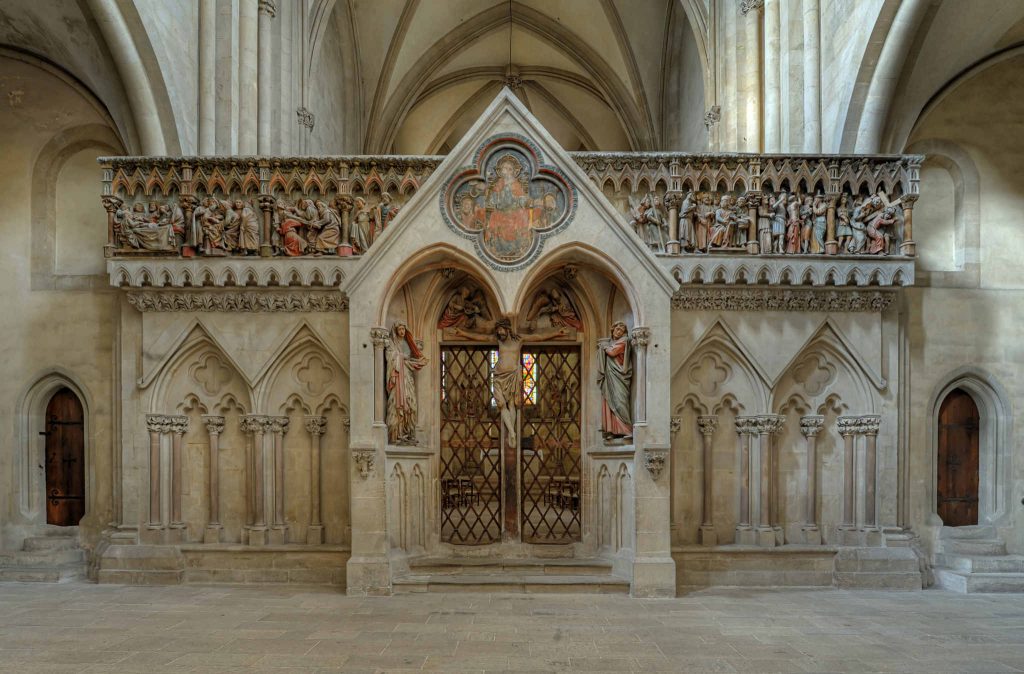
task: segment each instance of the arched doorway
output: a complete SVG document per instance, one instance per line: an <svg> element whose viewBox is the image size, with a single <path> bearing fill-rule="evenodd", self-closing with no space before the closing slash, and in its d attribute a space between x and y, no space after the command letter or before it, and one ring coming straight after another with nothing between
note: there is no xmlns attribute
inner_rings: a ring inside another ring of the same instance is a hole
<svg viewBox="0 0 1024 674"><path fill-rule="evenodd" d="M937 513L946 526L958 526L977 525L979 521L979 455L980 417L978 407L969 393L960 388L955 388L947 394L940 407L938 418L937 497Z"/></svg>
<svg viewBox="0 0 1024 674"><path fill-rule="evenodd" d="M47 524L62 526L73 526L78 524L85 512L85 451L84 416L82 404L73 391L66 387L61 387L51 398L47 405L45 416L45 429L41 434L45 436L45 487Z"/></svg>

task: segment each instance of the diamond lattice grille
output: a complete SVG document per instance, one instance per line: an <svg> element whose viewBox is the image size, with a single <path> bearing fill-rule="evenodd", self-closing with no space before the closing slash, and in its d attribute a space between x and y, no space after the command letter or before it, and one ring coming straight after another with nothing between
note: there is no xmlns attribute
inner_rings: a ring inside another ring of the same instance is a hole
<svg viewBox="0 0 1024 674"><path fill-rule="evenodd" d="M567 543L580 540L581 526L580 435L581 403L580 355L578 347L535 347L523 353L524 369L528 359L534 360L536 404L522 406L521 482L522 530L523 541L533 543Z"/></svg>
<svg viewBox="0 0 1024 674"><path fill-rule="evenodd" d="M501 541L501 459L499 413L491 403L490 376L491 347L441 347L441 464L440 468L441 504L441 539L452 544L485 544Z"/></svg>

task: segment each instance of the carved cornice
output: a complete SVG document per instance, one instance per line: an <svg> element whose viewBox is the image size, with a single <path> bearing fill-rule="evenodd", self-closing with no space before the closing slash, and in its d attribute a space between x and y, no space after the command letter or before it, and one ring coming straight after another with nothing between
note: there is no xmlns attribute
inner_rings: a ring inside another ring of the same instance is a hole
<svg viewBox="0 0 1024 674"><path fill-rule="evenodd" d="M657 481L662 473L667 463L668 454L668 450L664 448L643 448L643 459L644 465L654 481Z"/></svg>
<svg viewBox="0 0 1024 674"><path fill-rule="evenodd" d="M368 478L373 471L375 466L376 451L372 449L358 449L353 451L353 457L359 472L360 476L364 479Z"/></svg>
<svg viewBox="0 0 1024 674"><path fill-rule="evenodd" d="M713 434L717 428L718 424L718 415L699 415L697 419L698 426L702 435L708 436Z"/></svg>
<svg viewBox="0 0 1024 674"><path fill-rule="evenodd" d="M824 425L824 416L818 415L807 415L801 417L800 421L802 434L807 437L814 437L821 431Z"/></svg>
<svg viewBox="0 0 1024 674"><path fill-rule="evenodd" d="M240 312L245 313L278 312L290 313L299 312L314 312L334 313L348 311L348 297L338 291L295 290L291 291L197 291L183 290L133 291L126 293L129 304L141 312Z"/></svg>
<svg viewBox="0 0 1024 674"><path fill-rule="evenodd" d="M254 288L282 289L307 288L319 290L339 287L346 278L346 265L352 264L353 258L321 257L283 259L279 258L211 258L193 259L141 257L137 258L115 258L106 262L110 286L129 289L193 289L214 290L225 288L238 288L250 291Z"/></svg>
<svg viewBox="0 0 1024 674"><path fill-rule="evenodd" d="M830 312L880 312L886 309L894 299L893 293L884 291L847 291L748 287L713 287L709 288L680 288L672 296L672 309L692 311L807 311Z"/></svg>
<svg viewBox="0 0 1024 674"><path fill-rule="evenodd" d="M304 419L305 430L313 436L320 436L324 435L326 431L327 419L325 416L306 416Z"/></svg>
<svg viewBox="0 0 1024 674"><path fill-rule="evenodd" d="M751 256L729 250L725 252L688 253L678 257L662 257L662 263L682 287L693 286L763 285L797 287L801 289L833 290L837 287L897 287L913 285L915 272L913 259L897 256L833 256L823 255Z"/></svg>
<svg viewBox="0 0 1024 674"><path fill-rule="evenodd" d="M225 425L225 417L218 415L203 415L202 417L204 425L210 435L218 435L222 433Z"/></svg>

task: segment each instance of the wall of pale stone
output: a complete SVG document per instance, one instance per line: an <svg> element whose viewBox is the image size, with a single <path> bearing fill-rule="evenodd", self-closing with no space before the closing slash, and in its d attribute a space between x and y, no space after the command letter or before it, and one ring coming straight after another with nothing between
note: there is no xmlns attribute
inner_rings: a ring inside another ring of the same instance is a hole
<svg viewBox="0 0 1024 674"><path fill-rule="evenodd" d="M920 122L910 138L910 146L934 139L955 144L976 168L980 193L980 271L972 274L970 263L961 271L933 277L931 286L908 290L912 394L910 437L912 456L912 517L914 524L934 534L928 525L938 524L932 514L933 424L931 407L935 393L958 371L965 369L989 374L1005 394L1007 409L1016 417L1024 396L1024 356L1020 316L1024 310L1024 271L1019 263L1024 249L1020 236L1024 206L1024 178L1019 170L1024 160L1024 137L1019 128L1024 114L1024 56L997 63L948 93ZM1021 517L1021 499L1024 495L1024 461L1020 448L1024 443L1024 425L1010 418L1003 420L1011 430L1003 448L1008 461L1010 491L1005 496L1006 514L997 521L1014 552L1024 552L1024 524ZM916 221L917 232L929 228L929 220ZM931 188L923 183L922 193Z"/></svg>
<svg viewBox="0 0 1024 674"><path fill-rule="evenodd" d="M56 75L35 65L0 57L0 77L6 96L0 110L0 129L4 160L0 169L0 236L4 243L4 262L0 267L0 312L5 317L0 337L4 376L0 380L0 409L6 422L0 430L0 520L3 548L17 548L29 527L46 519L40 492L42 485L42 414L52 388L33 407L34 384L54 374L83 392L87 418L86 516L81 525L88 542L110 521L111 478L111 394L116 297L112 292L86 289L97 285L101 251L91 231L105 231L105 217L96 200L96 156L111 151L103 145L105 119L93 103ZM48 199L55 199L55 219L41 218ZM50 167L34 185L33 175L42 160ZM88 200L69 204L69 198L82 199L91 192Z"/></svg>

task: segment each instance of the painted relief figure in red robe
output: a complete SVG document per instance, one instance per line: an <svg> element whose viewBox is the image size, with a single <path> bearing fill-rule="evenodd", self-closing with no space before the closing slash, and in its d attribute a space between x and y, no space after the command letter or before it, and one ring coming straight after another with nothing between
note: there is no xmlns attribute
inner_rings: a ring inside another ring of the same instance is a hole
<svg viewBox="0 0 1024 674"><path fill-rule="evenodd" d="M598 382L602 395L601 431L606 441L632 438L632 411L631 406L632 364L628 331L626 324L620 321L612 326L611 337L599 340Z"/></svg>
<svg viewBox="0 0 1024 674"><path fill-rule="evenodd" d="M485 191L485 206L487 217L483 242L493 253L502 258L519 257L528 250L532 242L532 227L540 225L541 209L528 192L523 175L523 167L519 159L510 154L500 158L495 166L496 174Z"/></svg>

